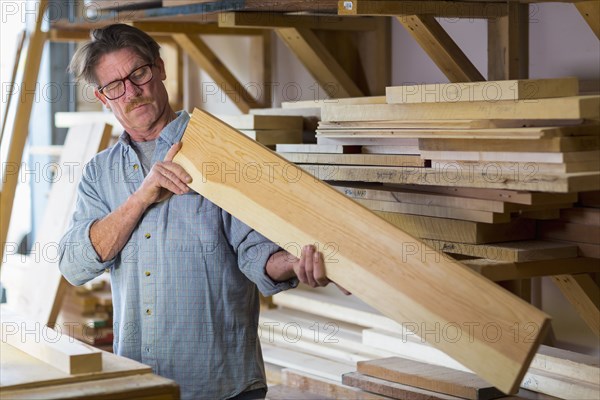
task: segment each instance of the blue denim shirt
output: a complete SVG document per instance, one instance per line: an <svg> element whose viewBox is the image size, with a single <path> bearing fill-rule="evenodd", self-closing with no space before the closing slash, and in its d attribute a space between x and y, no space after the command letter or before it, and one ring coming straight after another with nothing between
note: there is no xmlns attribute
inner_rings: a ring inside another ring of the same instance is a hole
<svg viewBox="0 0 600 400"><path fill-rule="evenodd" d="M128 134L124 133L115 145L100 153L87 165L78 189L78 199L71 224L61 243L60 270L69 282L79 286L110 268L114 313L114 350L116 354L139 361L152 367L154 373L173 379L180 385L183 399L214 399L231 397L245 390L266 387L263 361L257 333L259 310L258 288L265 296L296 286L297 281L274 282L266 275L265 266L269 256L281 248L195 192L173 196L168 200L151 206L142 217L123 250L112 260L101 262L90 241L89 231L92 224L116 209L137 190L144 178L137 155L131 146ZM152 163L163 160L169 148L181 139L190 117L184 110L177 118L164 128L157 141Z"/></svg>

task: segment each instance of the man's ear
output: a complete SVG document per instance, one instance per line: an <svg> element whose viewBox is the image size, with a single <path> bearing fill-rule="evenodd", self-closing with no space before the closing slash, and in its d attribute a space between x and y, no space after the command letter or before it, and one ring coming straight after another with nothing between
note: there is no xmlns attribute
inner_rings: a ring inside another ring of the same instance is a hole
<svg viewBox="0 0 600 400"><path fill-rule="evenodd" d="M96 89L94 89L94 94L97 99L107 108L110 109L110 107L106 98Z"/></svg>
<svg viewBox="0 0 600 400"><path fill-rule="evenodd" d="M156 60L155 64L159 71L159 76L161 80L162 81L166 80L166 73L165 69L164 62L160 56L159 56Z"/></svg>

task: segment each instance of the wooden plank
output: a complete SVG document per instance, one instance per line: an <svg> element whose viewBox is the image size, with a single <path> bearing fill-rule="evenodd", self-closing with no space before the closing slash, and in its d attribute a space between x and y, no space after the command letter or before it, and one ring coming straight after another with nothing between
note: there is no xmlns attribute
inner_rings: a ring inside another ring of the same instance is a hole
<svg viewBox="0 0 600 400"><path fill-rule="evenodd" d="M11 85L4 90L8 92L4 101L5 103L3 115L3 119L0 132L0 144L4 136L4 132L6 127L6 123L9 118L9 111L13 93L13 89L16 82L17 76L18 68L21 58L21 54L26 37L26 32L25 30L20 33L17 39L17 46L10 80L8 83Z"/></svg>
<svg viewBox="0 0 600 400"><path fill-rule="evenodd" d="M477 244L533 239L535 230L534 221L521 219L502 224L488 224L468 221L439 218L377 211L376 214L392 224L414 236L424 239L444 240L454 242Z"/></svg>
<svg viewBox="0 0 600 400"><path fill-rule="evenodd" d="M275 31L279 37L300 60L330 98L338 98L362 96L362 92L353 81L343 68L319 39L310 29L304 28L278 28Z"/></svg>
<svg viewBox="0 0 600 400"><path fill-rule="evenodd" d="M392 104L446 102L493 101L506 100L519 100L574 96L579 94L578 78L572 78L548 79L513 80L478 82L440 83L432 84L396 86L386 88L386 95L387 103Z"/></svg>
<svg viewBox="0 0 600 400"><path fill-rule="evenodd" d="M538 392L543 393L563 399L578 400L594 400L600 398L600 386L597 384L591 384L575 379L568 378L548 372L531 368L526 374L521 386L527 389Z"/></svg>
<svg viewBox="0 0 600 400"><path fill-rule="evenodd" d="M222 28L216 23L212 23L211 21L203 20L198 24L193 21L189 21L184 24L179 22L142 20L140 21L134 21L129 24L153 36L177 33L196 35L219 35L256 36L261 35L260 31L252 29L234 29Z"/></svg>
<svg viewBox="0 0 600 400"><path fill-rule="evenodd" d="M270 129L303 130L303 118L299 116L273 116L261 115L245 114L243 115L214 115L219 119L225 123L236 129L245 130L266 130Z"/></svg>
<svg viewBox="0 0 600 400"><path fill-rule="evenodd" d="M596 150L600 147L600 136L580 136L578 137L560 137L547 139L529 140L520 140L482 139L442 139L438 138L432 139L425 138L419 139L419 149L429 151L474 151L497 152L576 152Z"/></svg>
<svg viewBox="0 0 600 400"><path fill-rule="evenodd" d="M495 189L485 189L462 187L455 187L416 185L385 185L392 188L396 188L446 194L463 197L471 198L495 200L519 204L528 205L556 204L569 203L577 201L578 193L541 193L522 191Z"/></svg>
<svg viewBox="0 0 600 400"><path fill-rule="evenodd" d="M547 239L564 240L572 242L580 242L594 244L600 244L600 226L579 224L561 221L545 221L538 224L538 235L540 238Z"/></svg>
<svg viewBox="0 0 600 400"><path fill-rule="evenodd" d="M16 108L14 113L15 117L12 127L7 157L4 161L6 168L3 168L0 195L0 256L4 255L5 248L12 212L13 203L19 178L18 170L21 163L26 140L28 136L30 116L35 96L38 74L47 33L41 30L45 12L48 5L48 0L38 0L34 28L29 37L29 41L25 55L25 62L22 80L20 81Z"/></svg>
<svg viewBox="0 0 600 400"><path fill-rule="evenodd" d="M579 380L596 385L600 384L600 360L596 357L562 349L541 345L531 364L531 368L546 371L557 375Z"/></svg>
<svg viewBox="0 0 600 400"><path fill-rule="evenodd" d="M295 370L285 368L282 372L282 382L287 386L297 388L320 395L338 399L355 400L383 400L388 398L357 389L353 387L347 386L335 381L322 378Z"/></svg>
<svg viewBox="0 0 600 400"><path fill-rule="evenodd" d="M255 115L278 115L301 116L303 117L303 127L304 131L309 131L314 132L317 128L318 123L321 117L321 112L320 108L311 107L313 108L298 108L296 109L292 108L288 109L278 108L250 109L250 114Z"/></svg>
<svg viewBox="0 0 600 400"><path fill-rule="evenodd" d="M322 121L365 121L409 119L413 120L428 119L528 119L600 119L600 96L578 96L559 98L540 99L534 102L526 100L489 102L443 103L395 104L378 104L346 105L324 104L322 108Z"/></svg>
<svg viewBox="0 0 600 400"><path fill-rule="evenodd" d="M547 320L544 314L458 264L444 259L434 263L425 263L421 257L406 256L398 244L407 242L427 250L416 239L379 218L332 188L308 176L301 177L291 185L282 169L302 174L299 169L263 147L259 146L213 117L199 110L195 110L182 140L184 146L173 160L183 166L194 179L190 186L196 191L274 241L302 243L340 243L339 264L326 262L329 277L371 305L397 320L413 320L432 325L441 321L495 323L501 332L509 332L515 324L525 321L536 323L539 327L538 338L547 327ZM485 340L482 332L475 332L470 339L465 337L455 343L441 342L435 345L459 360L504 391L511 392L516 389L537 347L535 340L531 343L506 338L493 343ZM216 173L207 173L205 166L224 167L248 162L270 164L270 177L251 183L242 179L228 180ZM441 308L430 296L432 286L443 293L445 307ZM366 243L364 235L352 235L369 230L375 239ZM377 267L367 269L362 266L373 265L373 254L378 254ZM491 297L494 305L481 308ZM433 279L437 271L443 275L444 279ZM461 306L464 301L473 305L467 309ZM321 210L318 218L313 218L316 209ZM302 196L303 193L313 193L310 197ZM351 221L346 216L350 214L354 216ZM400 272L396 265L404 265ZM302 204L297 203L297 198L302 198Z"/></svg>
<svg viewBox="0 0 600 400"><path fill-rule="evenodd" d="M485 162L471 161L436 160L431 160L431 167L436 169L449 170L456 168L460 170L471 170L486 171L494 174L498 171L506 170L515 172L515 176L525 175L526 176L539 173L548 174L563 174L581 172L588 172L600 170L600 160L593 160L577 162L555 163L526 162L508 161L489 161Z"/></svg>
<svg viewBox="0 0 600 400"><path fill-rule="evenodd" d="M572 208L561 210L561 220L573 223L589 225L600 226L600 209L596 208L586 207L575 207L577 208Z"/></svg>
<svg viewBox="0 0 600 400"><path fill-rule="evenodd" d="M587 23L598 39L600 39L600 4L596 1L583 1L581 2L577 2L574 4L577 9Z"/></svg>
<svg viewBox="0 0 600 400"><path fill-rule="evenodd" d="M510 152L464 151L435 151L421 150L421 154L425 158L433 160L477 161L478 162L506 162L529 163L553 163L560 164L574 162L594 161L600 154L597 150L570 152L518 152L514 151Z"/></svg>
<svg viewBox="0 0 600 400"><path fill-rule="evenodd" d="M67 374L72 375L102 371L102 356L100 351L93 349L59 332L43 326L36 322L28 320L6 306L2 304L0 319L2 341L27 354L34 357Z"/></svg>
<svg viewBox="0 0 600 400"><path fill-rule="evenodd" d="M68 227L77 197L77 186L86 165L96 153L107 147L110 136L111 126L103 124L73 126L69 131L64 145L64 149L58 162L62 179L58 179L52 184L47 204L47 211L44 215L35 241L43 251L44 257L38 262L33 262L17 265L6 265L6 274L19 273L23 275L8 287L8 302L14 310L30 319L43 325L48 324L52 326L59 312L66 283L57 266L58 260L54 250ZM37 276L36 280L32 280L26 276Z"/></svg>
<svg viewBox="0 0 600 400"><path fill-rule="evenodd" d="M546 276L570 274L591 273L600 273L600 266L597 259L578 257L577 258L550 260L544 260L515 263L495 260L481 259L463 260L464 264L492 281L503 281L515 279L522 279L540 276Z"/></svg>
<svg viewBox="0 0 600 400"><path fill-rule="evenodd" d="M242 113L248 113L251 108L256 108L262 106L259 102L253 98L243 85L220 60L217 54L212 51L201 38L195 35L187 34L173 34L172 36L176 43L191 57L194 62L210 76L224 93L227 93L229 97ZM229 95L231 92L235 93L233 96Z"/></svg>
<svg viewBox="0 0 600 400"><path fill-rule="evenodd" d="M149 373L142 373L133 377L117 377L105 379L92 380L84 382L54 385L40 388L2 391L2 398L7 400L58 399L62 400L71 399L89 399L98 400L102 399L121 400L135 399L140 400L179 400L179 388L175 382L163 377Z"/></svg>
<svg viewBox="0 0 600 400"><path fill-rule="evenodd" d="M357 31L375 30L377 26L377 20L374 18L368 18L354 19L342 17L335 15L287 15L276 13L236 12L220 13L219 22L219 27L236 28L252 28L256 29L283 28L290 28L288 27L325 30L344 30Z"/></svg>
<svg viewBox="0 0 600 400"><path fill-rule="evenodd" d="M424 204L416 204L365 199L355 199L355 201L371 210L376 211L405 214L427 216L451 219L487 223L491 224L498 223L506 223L511 221L511 216L507 213L503 214L486 211L428 205Z"/></svg>
<svg viewBox="0 0 600 400"><path fill-rule="evenodd" d="M468 198L443 194L414 190L409 190L374 184L333 184L332 186L337 190L352 198L416 204L439 206L444 207L461 208L499 213L507 212L509 209L504 202L500 201Z"/></svg>
<svg viewBox="0 0 600 400"><path fill-rule="evenodd" d="M547 139L568 136L598 135L600 131L600 126L596 124L554 127L496 128L473 129L473 128L462 129L455 127L443 127L444 122L440 122L440 127L436 128L420 126L425 124L413 123L417 128L412 129L405 126L399 126L395 121L390 121L389 125L397 125L397 129L390 126L378 126L386 123L381 121L377 124L367 122L361 127L354 128L350 126L344 129L342 123L336 124L321 123L316 133L324 137L347 136L363 135L375 137L387 137L391 136L412 138L467 139L508 139L512 140L519 139Z"/></svg>
<svg viewBox="0 0 600 400"><path fill-rule="evenodd" d="M494 170L494 175L476 170L462 170L458 169L440 170L433 168L409 167L346 166L340 165L333 166L314 164L303 164L301 168L309 174L326 181L350 181L373 182L396 184L434 185L447 186L465 186L475 188L485 188L565 193L596 189L600 188L600 172L587 172L551 175L531 174L527 176L519 175L514 171L501 171Z"/></svg>
<svg viewBox="0 0 600 400"><path fill-rule="evenodd" d="M598 286L590 276L586 274L580 274L578 275L563 275L553 276L552 280L580 316L596 335L600 337L600 292Z"/></svg>
<svg viewBox="0 0 600 400"><path fill-rule="evenodd" d="M355 387L360 389L396 399L411 400L459 400L460 398L439 393L389 381L369 376L355 372L343 374L342 382L346 385Z"/></svg>
<svg viewBox="0 0 600 400"><path fill-rule="evenodd" d="M278 130L275 129L271 130L240 130L240 132L259 143L266 145L273 145L289 143L291 144L298 143L302 143L303 139L303 133L299 130L294 131L288 130Z"/></svg>
<svg viewBox="0 0 600 400"><path fill-rule="evenodd" d="M487 22L488 28L488 80L523 79L528 78L529 70L529 10L528 5L519 4L519 1L511 1L506 3L507 11L505 15L490 18Z"/></svg>
<svg viewBox="0 0 600 400"><path fill-rule="evenodd" d="M316 394L303 390L283 385L276 385L270 387L265 399L268 400L333 400L333 398L328 397L321 395Z"/></svg>
<svg viewBox="0 0 600 400"><path fill-rule="evenodd" d="M277 151L280 155L290 162L301 164L306 163L312 164L351 165L368 165L391 166L401 166L424 167L426 162L420 156L400 155L355 154L333 154L311 153L288 153Z"/></svg>
<svg viewBox="0 0 600 400"><path fill-rule="evenodd" d="M561 243L538 241L523 241L507 242L499 244L493 244L477 245L428 239L423 241L434 248L446 253L466 255L473 257L490 259L499 261L516 262L536 261L540 260L573 258L578 256L577 246Z"/></svg>
<svg viewBox="0 0 600 400"><path fill-rule="evenodd" d="M123 133L124 129L112 112L96 112L92 111L88 112L80 111L75 112L57 112L54 116L54 125L58 128L70 128L82 125L88 125L91 123L105 123L112 126L112 136L118 137Z"/></svg>
<svg viewBox="0 0 600 400"><path fill-rule="evenodd" d="M284 153L312 153L335 154L353 154L360 153L360 146L329 145L306 144L288 145L290 144L281 144L276 147L277 152Z"/></svg>
<svg viewBox="0 0 600 400"><path fill-rule="evenodd" d="M414 15L400 16L396 18L400 23L417 42L448 79L451 82L465 82L486 81L483 76L471 62L459 47L432 15L423 14L419 15ZM394 103L390 101L388 96L388 103Z"/></svg>
<svg viewBox="0 0 600 400"><path fill-rule="evenodd" d="M493 399L505 396L502 392L474 374L466 372L397 357L357 362L357 372L380 379L462 398L476 400Z"/></svg>
<svg viewBox="0 0 600 400"><path fill-rule="evenodd" d="M301 108L322 107L327 104L346 105L371 104L386 104L386 96L360 96L358 97L335 98L327 99L319 99L295 101L282 102L282 108L286 109Z"/></svg>
<svg viewBox="0 0 600 400"><path fill-rule="evenodd" d="M473 1L453 2L450 4L445 1L407 1L385 0L338 0L338 15L386 15L393 16L423 14L430 14L436 16L447 17L470 18L488 18L507 14L507 8L505 4Z"/></svg>
<svg viewBox="0 0 600 400"><path fill-rule="evenodd" d="M362 146L361 152L364 154L385 154L408 155L420 155L420 150L419 152L418 146L398 146L389 144L385 145L377 145L367 144ZM334 142L332 143L345 142L350 141L345 139L341 140L322 138L321 137L320 141L325 143ZM353 141L356 143L361 143L361 141ZM353 143L351 140L350 143ZM364 139L362 142L364 143Z"/></svg>

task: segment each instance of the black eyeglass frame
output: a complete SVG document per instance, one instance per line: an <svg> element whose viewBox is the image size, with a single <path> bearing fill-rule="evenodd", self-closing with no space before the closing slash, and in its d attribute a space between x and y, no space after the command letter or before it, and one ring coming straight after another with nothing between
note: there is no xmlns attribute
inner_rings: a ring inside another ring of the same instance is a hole
<svg viewBox="0 0 600 400"><path fill-rule="evenodd" d="M149 63L140 66L135 69L129 74L126 77L112 81L105 85L97 88L98 92L110 100L115 100L125 95L126 91L125 81L128 80L134 85L138 87L142 86L150 82L153 78L153 73L152 68L156 65L153 63ZM145 67L150 67L150 75L149 79L145 82L140 84L134 82L129 78L136 72ZM108 86L113 84L117 82L121 82L124 88L123 93L116 97L112 98L107 95L104 91Z"/></svg>

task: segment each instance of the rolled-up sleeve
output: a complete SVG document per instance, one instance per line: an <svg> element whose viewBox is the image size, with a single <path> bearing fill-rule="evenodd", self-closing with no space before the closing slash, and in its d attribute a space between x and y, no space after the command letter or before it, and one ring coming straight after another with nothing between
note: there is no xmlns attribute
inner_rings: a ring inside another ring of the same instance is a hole
<svg viewBox="0 0 600 400"><path fill-rule="evenodd" d="M298 280L294 278L286 281L278 282L271 279L266 272L266 265L271 255L281 250L280 246L274 243L236 218L223 211L223 217L225 232L230 243L237 255L239 268L246 276L250 280L256 284L260 292L265 296L270 296L282 291L294 288L298 285Z"/></svg>
<svg viewBox="0 0 600 400"><path fill-rule="evenodd" d="M94 184L99 180L91 163L85 169L81 181L78 186L76 206L69 228L61 240L60 245L60 251L59 268L64 277L73 285L81 285L96 277L113 264L113 259L102 263L90 240L90 228L94 222L110 213L109 207L102 201Z"/></svg>

